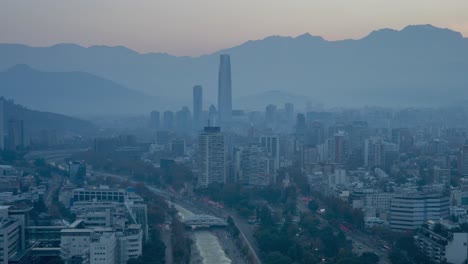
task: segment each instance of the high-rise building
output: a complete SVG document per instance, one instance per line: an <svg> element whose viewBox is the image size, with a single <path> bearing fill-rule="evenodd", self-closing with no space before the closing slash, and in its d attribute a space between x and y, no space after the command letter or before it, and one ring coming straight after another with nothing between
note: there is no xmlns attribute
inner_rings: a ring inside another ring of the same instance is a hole
<svg viewBox="0 0 468 264"><path fill-rule="evenodd" d="M19 120L14 118L11 118L8 123L8 133L7 148L11 150L15 150L20 149L24 147L24 124L23 120Z"/></svg>
<svg viewBox="0 0 468 264"><path fill-rule="evenodd" d="M190 111L188 107L184 106L180 111L177 111L176 116L176 127L178 132L182 133L186 133L190 131L191 127L191 115Z"/></svg>
<svg viewBox="0 0 468 264"><path fill-rule="evenodd" d="M367 167L379 167L383 166L384 162L384 152L383 143L381 139L377 138L370 138L365 140L364 155L364 165Z"/></svg>
<svg viewBox="0 0 468 264"><path fill-rule="evenodd" d="M219 73L218 80L218 105L219 117L221 124L225 124L230 122L232 117L232 98L231 77L231 73L230 56L227 54L221 54L220 57Z"/></svg>
<svg viewBox="0 0 468 264"><path fill-rule="evenodd" d="M2 150L5 148L4 141L4 120L5 112L4 99L2 98L0 98L0 150Z"/></svg>
<svg viewBox="0 0 468 264"><path fill-rule="evenodd" d="M203 125L203 109L202 104L203 100L202 91L202 86L198 85L193 87L193 126L195 130L199 130Z"/></svg>
<svg viewBox="0 0 468 264"><path fill-rule="evenodd" d="M266 106L265 116L265 120L267 125L271 125L274 124L276 116L276 112L277 108L275 105L271 104L270 104Z"/></svg>
<svg viewBox="0 0 468 264"><path fill-rule="evenodd" d="M274 173L275 172L270 169L275 166L270 166L273 160L268 157L266 152L264 148L257 145L252 145L242 149L240 153L239 175L239 179L241 183L254 186L265 186L269 184Z"/></svg>
<svg viewBox="0 0 468 264"><path fill-rule="evenodd" d="M458 169L459 175L464 177L468 177L468 145L464 145L460 151L459 153L458 162Z"/></svg>
<svg viewBox="0 0 468 264"><path fill-rule="evenodd" d="M297 116L296 121L295 133L296 139L302 143L304 143L305 139L306 133L307 128L305 115L301 113L300 112Z"/></svg>
<svg viewBox="0 0 468 264"><path fill-rule="evenodd" d="M166 130L172 131L174 128L174 113L171 111L165 111L163 114L163 128Z"/></svg>
<svg viewBox="0 0 468 264"><path fill-rule="evenodd" d="M265 135L260 137L260 146L263 147L268 157L270 158L272 167L272 175L275 177L277 171L279 167L280 159L280 151L279 136L277 135ZM275 178L273 180L277 180Z"/></svg>
<svg viewBox="0 0 468 264"><path fill-rule="evenodd" d="M160 125L160 113L157 111L152 111L150 114L150 128L157 130L159 129Z"/></svg>
<svg viewBox="0 0 468 264"><path fill-rule="evenodd" d="M215 106L213 105L211 105L208 112L208 122L209 122L208 126L213 126L218 124L219 123L218 112Z"/></svg>
<svg viewBox="0 0 468 264"><path fill-rule="evenodd" d="M329 161L333 163L342 164L344 164L347 160L349 155L348 144L347 134L342 131L340 131L334 135L332 139L328 140L328 149Z"/></svg>
<svg viewBox="0 0 468 264"><path fill-rule="evenodd" d="M308 127L307 143L311 145L317 145L322 144L325 140L325 133L324 124L320 122L316 121L311 123L309 129Z"/></svg>
<svg viewBox="0 0 468 264"><path fill-rule="evenodd" d="M205 127L203 132L200 133L198 139L198 153L197 162L198 184L199 187L205 188L212 183L226 183L226 163L225 142L225 138L219 127Z"/></svg>
<svg viewBox="0 0 468 264"><path fill-rule="evenodd" d="M294 105L291 103L286 103L284 107L285 107L286 117L288 121L288 123L292 124L294 122L293 118L294 120Z"/></svg>

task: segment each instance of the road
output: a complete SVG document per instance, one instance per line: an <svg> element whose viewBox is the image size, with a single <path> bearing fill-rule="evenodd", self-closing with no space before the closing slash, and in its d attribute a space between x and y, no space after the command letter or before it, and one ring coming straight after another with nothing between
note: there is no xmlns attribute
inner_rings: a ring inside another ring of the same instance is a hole
<svg viewBox="0 0 468 264"><path fill-rule="evenodd" d="M382 249L378 244L374 243L370 236L359 231L353 230L344 234L352 241L354 254L355 253L359 255L365 252L372 252L379 256L380 259L379 264L390 264L388 257L388 252ZM307 206L305 202L298 199L297 203L297 207L300 212L310 212L310 210ZM328 220L324 219L320 214L315 214L319 220L327 225L336 231L344 232L342 230L328 223Z"/></svg>

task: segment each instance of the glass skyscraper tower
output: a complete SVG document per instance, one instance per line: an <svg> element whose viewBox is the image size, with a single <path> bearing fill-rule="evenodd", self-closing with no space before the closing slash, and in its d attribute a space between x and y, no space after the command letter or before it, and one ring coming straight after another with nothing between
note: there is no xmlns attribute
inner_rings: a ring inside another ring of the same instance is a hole
<svg viewBox="0 0 468 264"><path fill-rule="evenodd" d="M220 57L219 73L218 80L218 110L220 123L223 124L230 123L232 115L232 98L231 79L231 75L230 56L227 54L221 54Z"/></svg>

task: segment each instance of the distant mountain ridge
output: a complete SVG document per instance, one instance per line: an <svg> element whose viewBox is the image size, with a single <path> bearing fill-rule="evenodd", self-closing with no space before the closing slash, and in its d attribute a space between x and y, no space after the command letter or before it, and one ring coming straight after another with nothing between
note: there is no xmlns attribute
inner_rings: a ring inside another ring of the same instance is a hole
<svg viewBox="0 0 468 264"><path fill-rule="evenodd" d="M140 54L124 47L96 46L85 48L72 44L62 44L44 48L38 48L12 44L0 44L0 70L5 70L17 64L27 64L37 69L48 71L78 71L87 72L113 81L126 87L152 95L167 98L164 102L172 105L181 104L191 105L191 90L194 84L203 84L205 101L216 102L217 90L217 74L220 53L231 53L233 89L233 98L240 98L253 94L259 94L273 90L277 90L306 96L317 102L322 102L330 106L376 105L391 106L429 106L450 104L459 98L468 95L468 39L457 32L428 25L406 26L403 30L383 29L374 31L364 38L356 40L328 41L320 37L304 34L295 38L274 36L260 40L248 41L241 45L200 57L178 57L162 53ZM154 109L163 109L166 107L156 104ZM265 107L256 105L249 108L263 109ZM180 98L181 102L175 102L172 98ZM234 101L234 108L242 103Z"/></svg>
<svg viewBox="0 0 468 264"><path fill-rule="evenodd" d="M14 119L23 120L24 122L25 133L27 137L38 136L43 130L54 130L59 135L93 135L97 130L97 126L88 121L55 113L38 111L32 110L16 103L12 100L0 96L0 100L4 100L5 113L4 120L6 129L9 120L13 118Z"/></svg>
<svg viewBox="0 0 468 264"><path fill-rule="evenodd" d="M0 73L0 85L1 89L0 96L4 96L8 98L12 98L19 103L39 110L62 113L78 116L82 116L98 114L114 114L143 113L151 110L158 105L158 98L149 96L138 91L134 91L108 80L87 73L79 72L47 72L35 70L25 64L20 64Z"/></svg>

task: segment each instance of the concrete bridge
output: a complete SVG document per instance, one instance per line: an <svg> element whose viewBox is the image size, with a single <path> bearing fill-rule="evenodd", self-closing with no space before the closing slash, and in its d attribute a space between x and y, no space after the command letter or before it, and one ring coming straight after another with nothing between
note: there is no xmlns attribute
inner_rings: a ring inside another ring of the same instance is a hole
<svg viewBox="0 0 468 264"><path fill-rule="evenodd" d="M197 228L201 228L220 227L226 227L228 223L224 220L220 218L209 215L194 215L189 217L184 218L182 222L183 222L186 227Z"/></svg>

